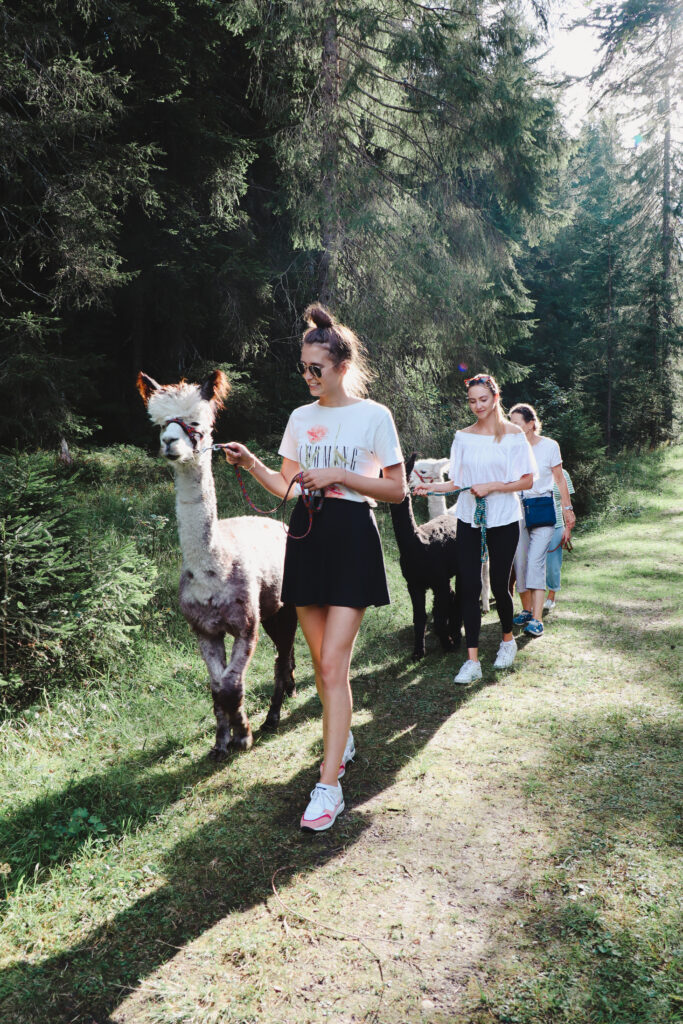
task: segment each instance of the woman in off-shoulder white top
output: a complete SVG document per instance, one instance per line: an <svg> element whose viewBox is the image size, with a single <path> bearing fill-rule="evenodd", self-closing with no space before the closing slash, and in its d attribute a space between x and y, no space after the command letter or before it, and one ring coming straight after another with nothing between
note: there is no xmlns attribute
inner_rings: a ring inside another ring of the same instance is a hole
<svg viewBox="0 0 683 1024"><path fill-rule="evenodd" d="M476 419L474 426L456 432L451 451L449 482L414 489L418 495L429 490L449 493L466 487L470 489L459 494L455 509L459 521L456 539L457 585L465 629L468 658L454 678L455 683L466 684L480 679L482 674L478 651L481 616L479 600L481 591L481 528L474 523L476 498L486 498L487 542L490 558L491 589L496 600L496 609L501 623L502 639L493 668L500 669L511 666L516 653L516 644L512 634L513 604L510 589L510 574L519 537L519 522L522 516L518 492L531 486L537 469L532 450L523 432L505 418L500 403L500 391L493 377L481 374L465 381L469 407Z"/></svg>

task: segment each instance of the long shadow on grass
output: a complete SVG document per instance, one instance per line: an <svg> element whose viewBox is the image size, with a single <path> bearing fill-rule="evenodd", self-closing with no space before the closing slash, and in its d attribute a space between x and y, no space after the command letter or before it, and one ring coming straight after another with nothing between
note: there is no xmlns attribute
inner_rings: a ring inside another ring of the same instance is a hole
<svg viewBox="0 0 683 1024"><path fill-rule="evenodd" d="M59 1024L80 1021L105 1023L126 992L222 918L266 899L271 891L271 879L277 870L280 887L294 874L306 873L358 841L370 824L370 816L353 809L392 784L398 771L426 744L448 716L470 697L468 691L454 693L450 680L454 661L430 656L416 666L403 654L396 657L388 671L362 675L355 688L357 703L371 710L372 720L354 729L358 748L370 762L368 771L350 769L344 787L348 809L331 832L316 836L302 835L297 827L305 795L314 782L315 769L310 765L286 781L252 785L245 795L213 821L176 845L163 862L164 885L96 928L63 953L35 964L17 963L0 974L0 1017L4 1024L22 1022ZM158 805L168 801L168 794L192 785L209 771L204 761L179 770L171 788L158 791ZM357 666L373 662L369 647L378 641L369 634L355 657ZM140 773L133 763L130 785L135 785ZM410 733L409 737L395 741L401 733ZM229 777L230 763L221 770ZM257 748L248 757L259 757Z"/></svg>

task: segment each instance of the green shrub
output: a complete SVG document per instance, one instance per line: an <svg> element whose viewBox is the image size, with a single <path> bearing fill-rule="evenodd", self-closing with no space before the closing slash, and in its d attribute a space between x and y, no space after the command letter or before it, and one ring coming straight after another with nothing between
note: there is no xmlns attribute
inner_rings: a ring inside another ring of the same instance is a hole
<svg viewBox="0 0 683 1024"><path fill-rule="evenodd" d="M25 699L38 688L51 687L69 678L81 678L106 663L112 656L130 648L139 624L140 612L153 595L157 569L129 538L123 539L113 531L102 531L83 508L78 509L74 494L76 478L60 478L47 455L18 455L0 458L0 685L5 702Z"/></svg>

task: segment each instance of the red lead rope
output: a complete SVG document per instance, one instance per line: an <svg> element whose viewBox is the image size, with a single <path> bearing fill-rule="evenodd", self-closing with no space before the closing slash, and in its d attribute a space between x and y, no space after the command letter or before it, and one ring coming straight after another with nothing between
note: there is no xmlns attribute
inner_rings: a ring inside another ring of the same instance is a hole
<svg viewBox="0 0 683 1024"><path fill-rule="evenodd" d="M249 507L258 514L267 515L272 515L284 508L292 488L296 483L300 484L302 501L308 513L309 519L308 527L303 535L294 535L285 527L284 512L282 521L288 536L293 539L303 539L310 533L313 522L313 513L321 510L324 499L323 493L317 499L304 488L303 481L303 472L300 472L293 477L282 500L272 510L264 510L257 507L251 500L247 492L239 467L234 465L235 471L241 491ZM178 417L167 419L166 424L177 423L189 437L195 452L203 437L203 432ZM199 455L208 450L224 450L230 446L228 444L215 443L199 450Z"/></svg>
<svg viewBox="0 0 683 1024"><path fill-rule="evenodd" d="M273 515L285 507L292 487L298 483L301 489L301 497L308 514L309 520L307 529L302 535L293 535L290 530L285 527L288 537L295 540L305 538L310 532L312 528L314 512L320 511L324 500L324 495L316 498L303 487L303 471L296 474L290 482L285 495L275 507L269 510L264 510L256 506L250 498L243 480L240 468L234 464L236 476L245 501L252 510L261 515ZM285 526L283 511L283 526Z"/></svg>

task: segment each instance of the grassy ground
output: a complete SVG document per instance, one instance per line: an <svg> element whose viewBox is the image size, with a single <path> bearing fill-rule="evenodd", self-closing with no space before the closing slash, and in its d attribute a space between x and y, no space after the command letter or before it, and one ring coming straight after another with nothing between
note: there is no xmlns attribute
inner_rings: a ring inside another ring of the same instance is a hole
<svg viewBox="0 0 683 1024"><path fill-rule="evenodd" d="M0 1021L4 1024L191 1024L306 1024L313 1021L455 1024L637 1024L683 1020L681 965L681 618L683 449L623 466L619 495L565 563L565 586L544 638L524 644L513 671L497 680L490 669L499 637L494 613L483 627L484 682L463 692L450 682L460 659L440 654L431 636L426 659L412 664L409 602L397 565L388 517L381 519L394 605L368 613L355 658L355 733L358 755L343 784L348 810L329 834L303 837L296 826L320 760L319 708L303 645L298 640L299 688L276 735L257 734L254 750L216 768L204 757L212 741L212 718L203 667L171 602L178 557L167 539L166 582L155 611L168 616L167 628L149 635L136 673L113 666L107 679L45 699L2 723L0 865L6 892L0 947ZM250 671L248 711L258 725L268 707L273 658L264 636ZM99 484L91 496L104 517L119 517L123 492ZM159 513L170 509L169 482L162 474L144 500Z"/></svg>

